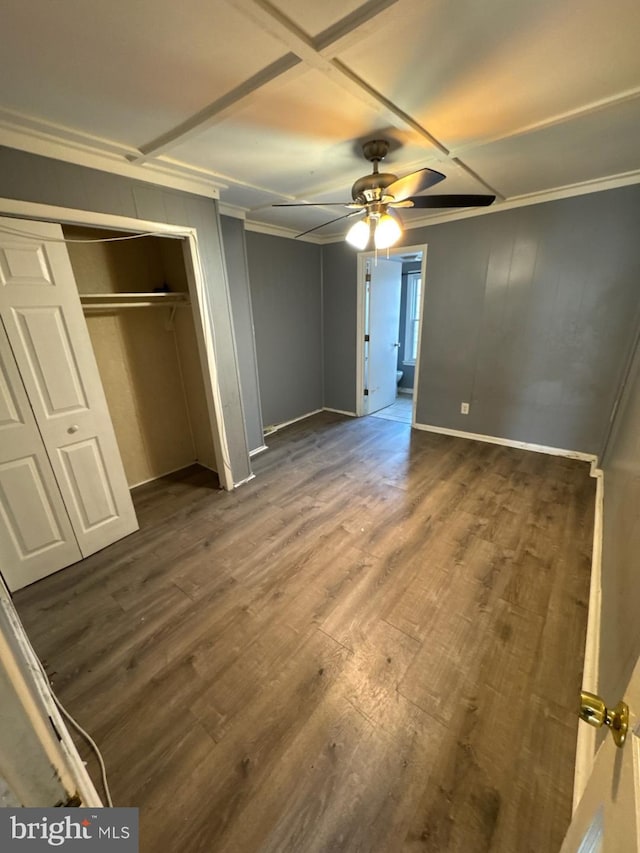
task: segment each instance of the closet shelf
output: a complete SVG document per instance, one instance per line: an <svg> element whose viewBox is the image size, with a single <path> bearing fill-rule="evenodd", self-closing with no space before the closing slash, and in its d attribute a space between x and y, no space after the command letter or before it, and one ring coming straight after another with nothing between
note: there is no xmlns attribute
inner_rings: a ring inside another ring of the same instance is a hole
<svg viewBox="0 0 640 853"><path fill-rule="evenodd" d="M84 309L104 310L111 308L155 307L159 306L175 308L190 305L187 293L160 293L156 292L148 293L137 292L133 293L127 292L125 293L101 293L79 294L81 303Z"/></svg>

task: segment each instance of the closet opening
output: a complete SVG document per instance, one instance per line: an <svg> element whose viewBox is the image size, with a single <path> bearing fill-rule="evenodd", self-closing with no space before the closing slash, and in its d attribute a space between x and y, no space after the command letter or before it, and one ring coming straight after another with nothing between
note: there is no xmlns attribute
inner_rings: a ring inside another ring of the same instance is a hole
<svg viewBox="0 0 640 853"><path fill-rule="evenodd" d="M216 430L210 415L196 331L197 307L192 305L182 238L146 236L115 241L116 237L131 237L130 233L72 225L62 225L63 233L129 488L144 499L139 487L166 476L182 479L193 477L200 487L220 488L215 441Z"/></svg>
<svg viewBox="0 0 640 853"><path fill-rule="evenodd" d="M48 221L0 216L0 405L6 416L0 419L0 493L0 554L12 592L73 564L125 538L141 527L149 532L149 519L138 515L138 491L151 489L164 498L171 512L205 490L233 487L214 345L210 304L195 229L88 214L99 219L81 222L74 218L82 213L51 208ZM31 214L29 206L18 209L23 216ZM45 211L41 206L32 212L41 217ZM150 495L145 491L141 499L146 506Z"/></svg>

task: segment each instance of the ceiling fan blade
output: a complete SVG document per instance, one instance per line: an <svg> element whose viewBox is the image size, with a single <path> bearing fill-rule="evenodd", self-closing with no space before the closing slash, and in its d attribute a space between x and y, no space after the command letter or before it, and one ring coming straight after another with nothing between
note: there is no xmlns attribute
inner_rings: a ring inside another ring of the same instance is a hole
<svg viewBox="0 0 640 853"><path fill-rule="evenodd" d="M432 195L412 197L411 200L414 208L431 208L435 209L486 206L492 205L496 197L494 195L472 194L455 194L453 195Z"/></svg>
<svg viewBox="0 0 640 853"><path fill-rule="evenodd" d="M446 175L428 168L424 168L398 179L388 186L384 188L383 194L393 196L395 201L401 201L432 187L445 179Z"/></svg>
<svg viewBox="0 0 640 853"><path fill-rule="evenodd" d="M312 228L306 231L296 235L296 239L297 238L304 236L322 228L326 226L344 219L352 217L360 214L364 211L357 210L359 211L354 211L347 214L328 221Z"/></svg>
<svg viewBox="0 0 640 853"><path fill-rule="evenodd" d="M341 201L343 202L333 202L311 203L304 202L300 203L275 203L270 206L277 207L293 207L306 206L304 207L313 206L342 206L346 207L351 205L351 202Z"/></svg>

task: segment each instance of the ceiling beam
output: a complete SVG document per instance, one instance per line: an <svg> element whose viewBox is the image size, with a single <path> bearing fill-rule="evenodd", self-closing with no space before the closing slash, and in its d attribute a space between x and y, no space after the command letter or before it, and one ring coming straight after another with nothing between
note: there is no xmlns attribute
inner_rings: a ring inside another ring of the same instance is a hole
<svg viewBox="0 0 640 853"><path fill-rule="evenodd" d="M452 157L450 161L454 163L458 166L471 177L481 184L490 193L496 196L498 200L505 200L506 196L485 180L474 170L459 158L457 157Z"/></svg>
<svg viewBox="0 0 640 853"><path fill-rule="evenodd" d="M468 152L488 144L504 141L551 128L625 103L640 99L640 88L635 88L590 103L556 115L501 134L486 137L482 139L463 144L455 149L455 154Z"/></svg>
<svg viewBox="0 0 640 853"><path fill-rule="evenodd" d="M478 146L534 132L640 96L640 90L635 90L570 111L542 122L524 127L494 138L476 141L460 146L453 151L395 103L375 89L338 58L339 53L366 36L369 26L379 25L382 17L401 0L369 0L313 38L268 0L227 0L230 4L262 30L282 43L287 53L179 125L140 147L139 154L129 158L134 164L152 162L162 154L247 106L265 86L275 81L289 79L292 72L299 73L310 67L319 71L342 89L377 112L382 113L392 126L410 131L420 137L436 156L453 162L491 192L504 199L504 194L489 184L463 161L464 155Z"/></svg>
<svg viewBox="0 0 640 853"><path fill-rule="evenodd" d="M449 156L449 150L425 128L399 107L372 87L339 60L335 59L331 61L331 68L337 70L342 76L343 80L348 80L353 84L351 88L355 88L360 94L368 96L368 100L377 107L382 107L394 116L397 124L418 134L432 147L445 156Z"/></svg>
<svg viewBox="0 0 640 853"><path fill-rule="evenodd" d="M384 111L392 124L400 129L409 129L421 136L427 144L446 156L449 151L424 128L393 103L379 93L332 55L363 35L361 30L400 0L370 0L313 39L267 0L230 0L235 8L284 45L288 53L179 125L140 147L140 154L132 162L140 163L158 156L247 105L260 89L302 64L321 72L341 88L377 112Z"/></svg>
<svg viewBox="0 0 640 853"><path fill-rule="evenodd" d="M399 0L376 0L365 4L314 39L309 36L267 0L234 0L234 7L243 12L263 29L282 42L291 52L296 54L306 65L319 71L352 96L379 112L382 107L392 118L396 126L414 131L446 157L449 151L424 128L391 101L383 96L340 61L331 55L345 49L351 39L364 37L361 28L376 18L378 24L380 15Z"/></svg>
<svg viewBox="0 0 640 853"><path fill-rule="evenodd" d="M180 124L139 148L140 155L131 158L131 162L138 164L161 154L201 132L216 121L222 120L225 116L250 102L265 85L301 63L300 58L292 53L288 53L254 75Z"/></svg>
<svg viewBox="0 0 640 853"><path fill-rule="evenodd" d="M287 49L295 53L310 66L322 70L326 68L327 62L333 55L366 36L365 27L371 23L380 24L380 17L401 0L369 0L325 30L313 38L268 0L228 0L235 9L242 12L245 16L282 43Z"/></svg>
<svg viewBox="0 0 640 853"><path fill-rule="evenodd" d="M350 47L363 39L384 21L385 14L400 1L398 0L369 0L313 38L313 42L316 50L326 57L331 56ZM390 25L392 13L390 11L388 15Z"/></svg>

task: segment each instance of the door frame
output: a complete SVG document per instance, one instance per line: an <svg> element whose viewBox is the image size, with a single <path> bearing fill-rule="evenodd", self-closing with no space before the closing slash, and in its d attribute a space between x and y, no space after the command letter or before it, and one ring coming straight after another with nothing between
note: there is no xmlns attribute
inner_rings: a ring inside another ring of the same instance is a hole
<svg viewBox="0 0 640 853"><path fill-rule="evenodd" d="M604 508L604 471L592 461L590 476L596 478L596 491L594 509L594 529L585 644L585 648L582 683L582 689L597 694L599 690L599 666L601 623L602 560L603 546ZM593 770L598 749L597 731L594 727L578 722L576 752L574 767L574 780L572 814L576 811Z"/></svg>
<svg viewBox="0 0 640 853"><path fill-rule="evenodd" d="M103 805L72 738L55 699L43 667L35 653L12 602L11 595L0 573L0 683L3 689L3 711L5 719L0 730L0 746L4 761L5 782L13 800L27 806L54 806L58 802L64 806L79 797L77 804L86 807L99 807Z"/></svg>
<svg viewBox="0 0 640 853"><path fill-rule="evenodd" d="M225 490L232 491L234 487L226 430L223 418L223 408L219 384L213 332L205 307L207 303L207 295L196 227L176 225L116 215L10 199L0 198L0 215L26 219L47 221L52 223L94 227L180 239L183 245L191 302L194 313L197 341L203 374L211 380L204 383L211 431L213 439L220 482Z"/></svg>
<svg viewBox="0 0 640 853"><path fill-rule="evenodd" d="M365 415L364 406L364 370L365 364L364 347L365 343L364 338L366 323L366 265L368 260L375 260L377 254L384 259L403 254L422 253L421 266L422 289L417 354L414 375L414 390L412 402L412 427L416 422L415 418L418 393L418 374L421 355L422 334L426 285L426 276L427 244L412 245L395 247L383 253L373 251L365 252L359 252L357 258L357 291L356 295L357 305L356 330L356 414L359 418Z"/></svg>

